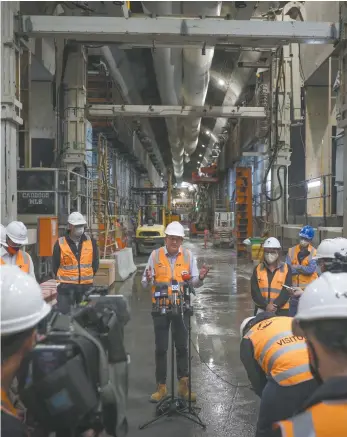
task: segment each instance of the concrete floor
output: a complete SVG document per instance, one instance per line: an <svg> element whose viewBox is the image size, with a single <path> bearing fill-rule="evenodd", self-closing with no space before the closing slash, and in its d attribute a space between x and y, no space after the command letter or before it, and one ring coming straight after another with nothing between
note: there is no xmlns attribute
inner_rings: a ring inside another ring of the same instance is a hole
<svg viewBox="0 0 347 437"><path fill-rule="evenodd" d="M239 358L239 326L243 319L251 315L253 310L249 289L249 280L253 266L245 265L238 265L234 252L229 249L204 249L202 240L184 243L197 256L200 267L204 262L212 267L203 286L198 290L194 303L194 315L192 319L192 338L201 358L207 364L202 363L196 351L193 350L192 369L193 376L192 380L193 388L198 394L197 406L201 408L200 416L207 426L205 430L185 419L176 417L163 419L144 430L138 430L139 425L152 418L156 407L149 402L149 396L156 389L154 373L154 335L152 326L150 292L141 287L140 280L147 261L147 257L138 257L135 261L138 267L138 272L122 284L117 284L115 291L128 297L133 317L126 329L127 347L131 357L131 368L128 416L130 428L129 437L154 436L177 437L181 432L182 437L204 436L223 437L250 437L254 435L258 404L258 399L248 387L249 383ZM226 381L222 380L209 369L207 365Z"/></svg>

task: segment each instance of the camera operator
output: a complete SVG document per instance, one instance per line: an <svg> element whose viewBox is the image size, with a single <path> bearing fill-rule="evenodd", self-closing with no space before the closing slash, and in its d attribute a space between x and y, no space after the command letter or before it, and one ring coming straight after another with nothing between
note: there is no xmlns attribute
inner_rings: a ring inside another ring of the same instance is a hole
<svg viewBox="0 0 347 437"><path fill-rule="evenodd" d="M142 280L143 287L152 284L152 302L155 303L154 295L156 286L165 285L168 287L168 296L172 296L172 284L174 281L182 286L182 273L187 272L191 275L191 279L193 287L197 288L201 286L209 270L204 264L199 272L196 259L189 250L181 247L185 233L183 227L179 222L175 221L169 224L165 230L165 246L153 251L149 258ZM167 376L167 353L170 323L172 327L175 340L177 363L177 375L179 380L178 395L186 400L189 398L188 379L188 360L187 339L188 335L185 325L188 316L184 315L184 320L180 317L173 317L168 314L163 315L153 314L153 318L156 350L155 355L157 391L153 393L150 399L151 402L158 402L164 398L167 394L166 378ZM191 397L192 402L196 400L196 394L192 392Z"/></svg>
<svg viewBox="0 0 347 437"><path fill-rule="evenodd" d="M66 235L58 239L54 247L52 260L53 268L58 284L58 294L57 301L59 311L65 314L69 313L71 306L76 303L80 303L84 293L93 283L93 278L97 271L99 266L99 255L97 245L95 240L85 233L86 221L80 212L72 212L68 218L68 229Z"/></svg>
<svg viewBox="0 0 347 437"><path fill-rule="evenodd" d="M50 306L43 301L41 289L33 277L28 274L23 272L17 266L1 266L0 271L1 321L1 437L26 437L28 434L25 426L20 420L14 407L9 398L9 390L13 380L23 364L25 358L35 345L36 335L36 328L40 321L46 317L50 311Z"/></svg>

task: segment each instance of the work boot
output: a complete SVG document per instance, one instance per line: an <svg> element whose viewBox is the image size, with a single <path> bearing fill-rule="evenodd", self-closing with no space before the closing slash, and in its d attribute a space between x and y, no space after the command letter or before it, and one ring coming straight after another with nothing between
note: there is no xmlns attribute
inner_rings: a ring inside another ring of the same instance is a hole
<svg viewBox="0 0 347 437"><path fill-rule="evenodd" d="M186 400L187 401L189 401L189 378L187 377L182 377L184 378L180 378L178 386L178 396ZM191 393L191 400L192 402L196 402L196 393L192 392Z"/></svg>
<svg viewBox="0 0 347 437"><path fill-rule="evenodd" d="M166 384L158 384L157 389L157 391L151 395L150 400L150 402L156 403L160 401L165 397L166 397L168 393Z"/></svg>

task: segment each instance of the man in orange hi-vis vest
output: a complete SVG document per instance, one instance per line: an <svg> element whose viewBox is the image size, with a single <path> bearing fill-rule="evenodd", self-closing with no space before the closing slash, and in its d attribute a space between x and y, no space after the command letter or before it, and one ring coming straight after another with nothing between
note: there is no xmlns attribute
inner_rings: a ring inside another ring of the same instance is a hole
<svg viewBox="0 0 347 437"><path fill-rule="evenodd" d="M311 371L319 385L317 389L299 410L298 414L274 425L277 430L276 436L287 437L347 437L347 273L337 271L340 269L346 271L347 267L347 256L342 263L335 265L334 273L330 272L323 273L320 278L308 285L300 299L297 313L293 321L292 328L294 335L304 336L308 348Z"/></svg>
<svg viewBox="0 0 347 437"><path fill-rule="evenodd" d="M152 302L154 307L156 300L155 295L157 286L167 287L168 299L172 297L173 286L179 287L183 286L182 274L186 273L190 274L193 287L197 288L201 286L209 270L205 264L199 271L196 259L189 250L181 246L184 238L184 228L179 222L173 221L165 228L165 246L153 251L150 256L142 278L143 287L152 286ZM170 313L160 314L153 311L153 318L156 349L155 354L157 390L150 398L150 402L158 402L167 395L166 379L167 375L167 354L170 324L173 331L176 349L177 371L177 376L179 380L178 395L187 400L189 396L188 354L187 343L188 333L186 328L189 315L185 313L175 315ZM196 401L196 394L191 392L191 400Z"/></svg>
<svg viewBox="0 0 347 437"><path fill-rule="evenodd" d="M292 318L283 316L276 316L272 313L264 312L254 317L245 319L240 328L240 335L242 339L240 347L240 358L247 372L249 379L256 394L261 397L261 401L256 432L256 437L272 437L272 424L276 421L291 417L316 388L317 385L310 371L307 346L303 337L293 335L291 328L292 324Z"/></svg>
<svg viewBox="0 0 347 437"><path fill-rule="evenodd" d="M22 247L28 244L27 229L23 223L18 221L12 221L6 228L1 230L2 234L0 253L0 265L15 265L20 268L23 272L28 273L35 278L34 266L30 255L22 250Z"/></svg>
<svg viewBox="0 0 347 437"><path fill-rule="evenodd" d="M57 298L58 310L65 314L68 313L73 305L80 302L84 293L93 283L93 279L99 267L99 255L97 245L95 240L85 233L86 221L80 212L72 212L68 218L68 229L66 235L58 239L54 246L52 259L53 271L56 277L58 284L57 292L58 292Z"/></svg>

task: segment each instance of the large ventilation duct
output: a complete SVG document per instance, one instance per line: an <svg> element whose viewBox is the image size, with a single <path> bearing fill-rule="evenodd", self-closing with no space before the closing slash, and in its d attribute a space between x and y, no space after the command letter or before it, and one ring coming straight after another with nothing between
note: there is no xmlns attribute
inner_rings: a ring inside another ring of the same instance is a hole
<svg viewBox="0 0 347 437"><path fill-rule="evenodd" d="M210 76L210 70L214 54L214 49L206 49L203 53L202 49L193 49L185 48L183 51L183 85L182 89L183 101L184 105L190 105L203 106L205 102ZM184 147L186 153L190 155L196 150L200 130L201 118L194 118L186 117L183 121L183 136L182 140ZM221 11L222 2L193 2L182 2L183 6L183 12L184 16L219 16Z"/></svg>
<svg viewBox="0 0 347 437"><path fill-rule="evenodd" d="M157 48L153 54L153 59L154 67L157 78L157 82L160 95L163 105L180 105L180 94L182 83L182 49L168 48ZM184 167L183 160L184 149L180 141L178 122L176 117L165 118L168 133L169 141L171 147L173 167L176 179L182 179ZM142 2L143 9L146 14L165 15L170 15L179 13L180 2L175 3L168 1L160 2Z"/></svg>

